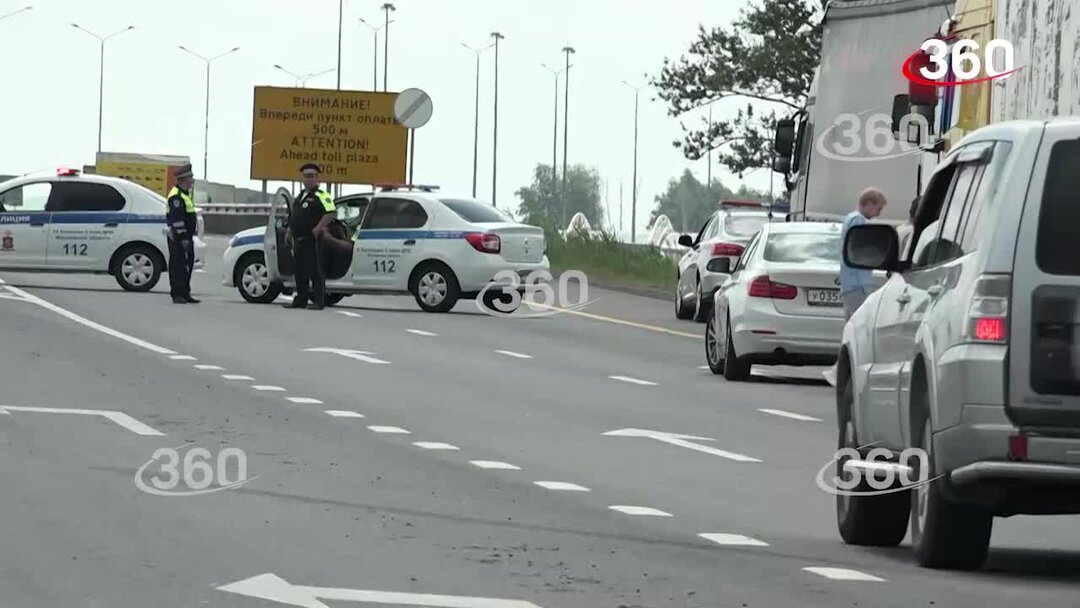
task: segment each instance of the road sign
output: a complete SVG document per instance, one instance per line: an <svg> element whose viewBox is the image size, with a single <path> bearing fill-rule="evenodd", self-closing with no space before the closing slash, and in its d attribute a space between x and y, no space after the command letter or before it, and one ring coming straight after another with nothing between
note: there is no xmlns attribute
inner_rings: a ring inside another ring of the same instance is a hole
<svg viewBox="0 0 1080 608"><path fill-rule="evenodd" d="M322 166L324 180L333 183L403 183L405 178L408 130L395 119L394 106L397 95L393 93L269 87L255 87L252 138L251 178L258 180L296 180L302 163L313 162Z"/></svg>
<svg viewBox="0 0 1080 608"><path fill-rule="evenodd" d="M423 126L432 118L433 106L431 98L426 92L416 88L410 88L398 94L394 104L394 111L397 121L408 129L415 129Z"/></svg>

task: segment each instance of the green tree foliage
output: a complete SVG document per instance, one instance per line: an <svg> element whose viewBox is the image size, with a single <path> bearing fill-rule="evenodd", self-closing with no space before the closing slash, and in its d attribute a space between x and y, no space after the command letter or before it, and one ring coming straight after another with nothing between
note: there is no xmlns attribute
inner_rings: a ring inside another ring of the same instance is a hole
<svg viewBox="0 0 1080 608"><path fill-rule="evenodd" d="M655 198L656 206L651 213L649 225L651 226L662 215L667 215L675 231L684 233L695 232L702 226L710 214L717 210L719 201L733 199L767 202L769 198L768 192L758 191L743 184L734 192L715 179L708 188L687 169L679 178L670 180L666 191Z"/></svg>
<svg viewBox="0 0 1080 608"><path fill-rule="evenodd" d="M520 201L517 215L526 223L557 227L563 230L576 212L582 212L594 228L598 229L602 226L603 214L600 193L600 178L597 171L581 165L568 166L566 206L564 215L561 172L555 180L550 165L539 164L535 167L532 184L521 188L515 193Z"/></svg>
<svg viewBox="0 0 1080 608"><path fill-rule="evenodd" d="M698 37L690 46L687 54L675 61L666 58L661 73L651 81L673 117L716 101L735 98L746 102L734 118L714 121L710 129L705 118L699 128L688 128L683 123L684 139L673 143L691 160L701 159L711 149L719 150L718 161L740 177L749 169L770 166L769 151L778 110L784 117L802 108L820 57L822 12L820 0L761 0L744 9L729 28L699 29Z"/></svg>

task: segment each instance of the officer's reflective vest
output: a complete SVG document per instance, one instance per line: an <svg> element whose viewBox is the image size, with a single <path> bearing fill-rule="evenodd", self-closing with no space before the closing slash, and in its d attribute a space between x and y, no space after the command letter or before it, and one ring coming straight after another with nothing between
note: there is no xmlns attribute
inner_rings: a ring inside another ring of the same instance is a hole
<svg viewBox="0 0 1080 608"><path fill-rule="evenodd" d="M169 193L168 200L178 195L179 195L184 202L185 206L185 212L189 214L195 214L196 210L194 202L191 196L185 193L175 186Z"/></svg>
<svg viewBox="0 0 1080 608"><path fill-rule="evenodd" d="M331 196L327 193L321 190L316 190L315 194L320 201L323 207L326 212L334 212L336 208L335 204Z"/></svg>

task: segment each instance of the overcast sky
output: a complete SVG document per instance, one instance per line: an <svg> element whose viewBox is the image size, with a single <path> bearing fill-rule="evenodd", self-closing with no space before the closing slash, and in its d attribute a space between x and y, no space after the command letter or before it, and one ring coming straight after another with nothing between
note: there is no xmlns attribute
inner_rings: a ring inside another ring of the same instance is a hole
<svg viewBox="0 0 1080 608"><path fill-rule="evenodd" d="M70 26L72 22L103 35L133 24L136 29L113 38L106 44L103 148L107 151L189 155L201 177L203 143L204 63L176 49L180 43L208 57L240 45L242 51L213 63L209 149L209 179L258 188L249 178L252 90L255 85L292 86L293 79L271 67L277 63L299 74L336 67L338 0L0 0L0 15L31 3L35 9L0 21L0 51L7 86L0 105L0 173L12 174L93 163L97 137L98 41ZM485 45L496 28L506 36L500 47L499 171L497 196L499 207L518 207L513 192L529 182L536 162L551 162L554 79L540 64L562 64L561 48L569 44L577 49L571 70L569 160L595 167L607 182L610 219L619 224L619 183L624 184L624 229L629 231L633 128L633 92L620 82L643 83L660 69L664 56L679 56L695 36L698 25L730 24L745 1L737 0L398 0L390 29L389 90L420 87L434 97L434 118L418 134L415 182L439 184L446 192L471 193L475 58L460 44ZM681 135L679 125L646 87L641 94L638 231L644 229L656 195L687 166L704 179L705 161L690 163L670 143ZM345 0L342 88L368 91L372 81L372 33L357 20L382 21L381 0ZM482 61L481 88L479 197L491 200L492 52ZM768 188L768 174L761 169L745 177L750 186ZM308 87L335 88L336 76L332 73L310 80ZM716 104L715 115L733 114L741 102L730 100ZM735 188L737 179L716 167L713 173ZM559 160L562 164L562 104L560 99ZM682 117L690 124L703 115Z"/></svg>

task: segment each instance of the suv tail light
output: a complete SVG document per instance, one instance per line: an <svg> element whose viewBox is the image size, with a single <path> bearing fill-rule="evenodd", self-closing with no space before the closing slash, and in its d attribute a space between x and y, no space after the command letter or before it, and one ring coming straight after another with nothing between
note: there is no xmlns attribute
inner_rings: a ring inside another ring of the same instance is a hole
<svg viewBox="0 0 1080 608"><path fill-rule="evenodd" d="M791 300L797 297L797 287L771 281L768 275L759 275L748 285L748 293L750 297L757 297L774 299Z"/></svg>
<svg viewBox="0 0 1080 608"><path fill-rule="evenodd" d="M713 245L712 252L712 256L741 256L744 250L744 247L740 245L732 243L717 243Z"/></svg>
<svg viewBox="0 0 1080 608"><path fill-rule="evenodd" d="M1008 327L1011 286L1011 275L981 275L976 281L971 301L968 308L967 319L965 323L964 337L974 342L1006 344L1008 340Z"/></svg>
<svg viewBox="0 0 1080 608"><path fill-rule="evenodd" d="M501 249L501 242L498 234L488 233L466 233L465 238L473 248L482 253L500 253Z"/></svg>

